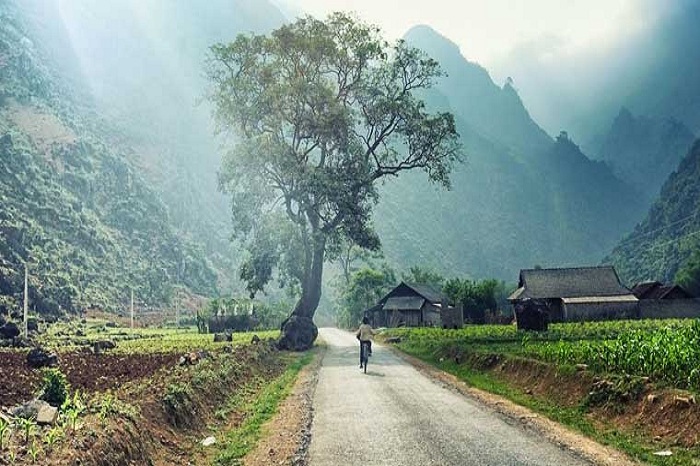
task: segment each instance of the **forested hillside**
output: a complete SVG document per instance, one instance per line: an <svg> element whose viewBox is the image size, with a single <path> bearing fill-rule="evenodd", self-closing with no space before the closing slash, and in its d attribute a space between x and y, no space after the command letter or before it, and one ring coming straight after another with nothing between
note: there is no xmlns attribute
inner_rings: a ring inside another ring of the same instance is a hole
<svg viewBox="0 0 700 466"><path fill-rule="evenodd" d="M232 215L228 200L218 189L217 174L220 168L221 152L210 117L210 108L206 100L207 88L203 70L209 47L215 43L232 41L240 32L265 32L283 23L284 17L270 2L259 0L209 0L205 2L162 2L153 0L134 2L104 2L93 0L72 0L61 4L60 18L70 38L70 44L78 58L85 85L95 102L96 109L119 131L110 134L114 143L131 148L144 176L163 199L176 229L201 245L217 272L221 290L228 292L236 289L238 256L230 241Z"/></svg>
<svg viewBox="0 0 700 466"><path fill-rule="evenodd" d="M406 37L409 41L438 59L448 76L436 85L437 92L426 97L432 107L451 110L455 115L467 162L454 171L452 192L440 192L427 185L425 178L418 175L406 177L387 183L375 219L388 258L402 265L427 264L446 273L465 274L480 278L492 276L507 280L513 280L519 269L537 264L551 266L596 264L640 218L645 207L632 188L614 176L607 165L588 159L564 133L554 141L532 120L512 85L496 86L484 69L464 59L455 45L427 27L413 29Z"/></svg>
<svg viewBox="0 0 700 466"><path fill-rule="evenodd" d="M47 13L26 2L24 11L13 1L1 1L0 9L0 187L0 311L17 310L21 301L25 262L29 269L30 300L38 312L59 313L59 308L74 311L92 306L115 310L125 304L130 289L134 290L139 301L161 305L169 301L174 285L184 285L195 293L210 294L215 291L216 277L199 249L176 234L163 204L130 157L101 137L111 129L94 116L89 105L64 76L66 60L59 66L40 40L41 28L31 21L31 12ZM59 44L62 38L56 37L51 46Z"/></svg>
<svg viewBox="0 0 700 466"><path fill-rule="evenodd" d="M669 178L664 185L659 198L650 210L647 216L613 251L605 261L614 265L623 280L629 283L645 280L673 281L678 271L687 265L692 255L700 250L700 141L696 141L678 168Z"/></svg>
<svg viewBox="0 0 700 466"><path fill-rule="evenodd" d="M61 2L3 0L1 78L3 153L3 221L19 230L3 233L3 292L16 305L22 261L29 256L36 272L32 284L38 297L39 271L45 275L45 296L69 293L63 307L116 302L130 285L138 286L143 298L155 303L168 298L172 284L180 283L199 293L212 293L216 285L226 292L243 290L236 273L241 256L230 242L232 213L227 198L218 191L217 175L222 154L212 126L203 71L209 46L247 31L266 32L286 21L280 12L269 2L245 0L166 4L158 1L117 3L88 0ZM456 45L426 26L413 28L405 38L438 60L447 74L425 98L429 107L454 113L467 161L455 167L452 191L445 192L428 185L424 176L413 174L386 182L374 218L389 265L401 269L417 264L432 267L446 274L513 280L521 267L595 264L638 222L647 206L635 189L614 175L606 164L590 160L565 133L553 139L531 118L512 81L496 86L485 69L464 59ZM44 250L49 240L62 243L44 255L34 251L33 240ZM30 224L41 233L24 235ZM662 134L655 140L661 148L667 141ZM674 135L687 136L680 125Z"/></svg>
<svg viewBox="0 0 700 466"><path fill-rule="evenodd" d="M628 109L623 107L613 122L609 131L602 139L598 153L599 158L607 163L618 177L629 182L644 198L650 204L657 198L662 185L671 173L677 168L679 163L687 153L695 138L694 134L685 124L674 118L657 118L634 116Z"/></svg>

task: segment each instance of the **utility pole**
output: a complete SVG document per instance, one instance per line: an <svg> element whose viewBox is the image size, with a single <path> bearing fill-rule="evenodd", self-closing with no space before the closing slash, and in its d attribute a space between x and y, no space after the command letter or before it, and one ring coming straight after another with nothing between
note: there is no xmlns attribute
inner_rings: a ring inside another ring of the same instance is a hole
<svg viewBox="0 0 700 466"><path fill-rule="evenodd" d="M28 265L25 261L25 266L24 289L24 301L23 305L24 317L23 321L24 333L24 337L28 339Z"/></svg>
<svg viewBox="0 0 700 466"><path fill-rule="evenodd" d="M131 329L133 332L134 326L134 296L133 289L131 289L131 293L130 310L130 319Z"/></svg>
<svg viewBox="0 0 700 466"><path fill-rule="evenodd" d="M179 288L176 288L175 301L176 313L176 317L175 323L176 329L178 329L180 325L179 326L180 318L180 310L179 301L180 297Z"/></svg>

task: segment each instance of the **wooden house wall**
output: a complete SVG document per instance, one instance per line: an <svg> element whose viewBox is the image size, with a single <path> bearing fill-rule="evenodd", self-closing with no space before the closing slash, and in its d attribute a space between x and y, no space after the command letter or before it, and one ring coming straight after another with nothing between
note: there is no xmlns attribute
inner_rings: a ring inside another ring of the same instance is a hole
<svg viewBox="0 0 700 466"><path fill-rule="evenodd" d="M409 327L432 326L438 327L441 326L441 321L439 308L430 304L425 304L421 310L383 310L375 312L372 321L373 327L392 327L405 326Z"/></svg>
<svg viewBox="0 0 700 466"><path fill-rule="evenodd" d="M423 326L441 327L441 323L440 308L431 304L426 302L423 307L422 311L423 315Z"/></svg>

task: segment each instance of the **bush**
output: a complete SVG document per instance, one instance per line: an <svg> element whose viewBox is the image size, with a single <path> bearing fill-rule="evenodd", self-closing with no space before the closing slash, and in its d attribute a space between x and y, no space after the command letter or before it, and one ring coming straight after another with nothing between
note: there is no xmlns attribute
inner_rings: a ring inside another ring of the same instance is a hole
<svg viewBox="0 0 700 466"><path fill-rule="evenodd" d="M189 426L193 419L193 407L192 392L189 386L184 384L175 383L168 386L162 400L165 411L172 426L180 428Z"/></svg>
<svg viewBox="0 0 700 466"><path fill-rule="evenodd" d="M45 401L54 406L62 406L67 399L70 387L66 377L58 368L48 368L43 370L43 377L42 381L40 399Z"/></svg>

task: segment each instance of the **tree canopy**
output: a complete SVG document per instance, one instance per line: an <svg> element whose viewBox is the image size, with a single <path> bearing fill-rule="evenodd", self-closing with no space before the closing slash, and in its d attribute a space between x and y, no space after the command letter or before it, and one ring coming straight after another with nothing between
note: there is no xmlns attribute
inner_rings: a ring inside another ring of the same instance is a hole
<svg viewBox="0 0 700 466"><path fill-rule="evenodd" d="M675 279L678 283L695 297L700 297L700 249L695 249L685 265L678 272L675 277Z"/></svg>
<svg viewBox="0 0 700 466"><path fill-rule="evenodd" d="M354 328L359 324L365 311L373 306L396 285L396 279L393 270L385 266L380 269L365 267L353 273L349 282L341 284L340 304L337 318L337 322L341 327Z"/></svg>
<svg viewBox="0 0 700 466"><path fill-rule="evenodd" d="M425 171L430 180L449 188L449 174L461 151L452 114L444 113L430 114L416 92L429 88L442 73L437 62L401 41L391 45L382 39L378 29L343 13L334 13L324 21L307 16L265 35L239 35L232 43L213 45L206 72L213 85L210 96L219 130L232 136L220 173L221 188L231 196L235 233L251 245L243 276L252 294L263 289L272 277L272 269L286 263L300 264L291 274L300 284L301 297L292 314L310 319L318 305L326 247L346 240L368 250L377 250L381 244L371 225L371 211L378 200L377 181L413 168ZM280 227L280 217L292 229ZM284 260L290 253L299 260Z"/></svg>

